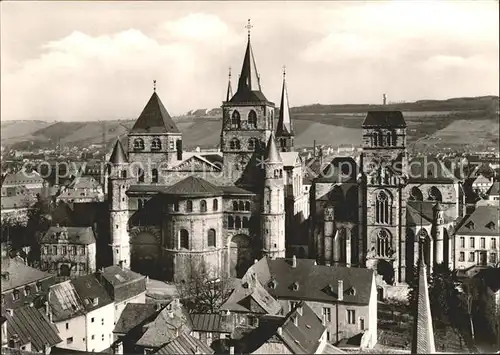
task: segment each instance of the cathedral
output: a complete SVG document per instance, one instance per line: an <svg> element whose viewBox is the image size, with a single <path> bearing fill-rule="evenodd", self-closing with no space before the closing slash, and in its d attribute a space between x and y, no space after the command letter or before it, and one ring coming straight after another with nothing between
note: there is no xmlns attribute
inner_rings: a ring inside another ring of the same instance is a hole
<svg viewBox="0 0 500 355"><path fill-rule="evenodd" d="M203 267L216 278L225 275L241 277L255 260L267 255L272 258L294 255L316 259L318 263L332 266L367 267L376 271L378 285L399 285L412 277L420 254L429 269L439 262L452 266L454 251L453 229L457 220L463 216L464 196L460 181L451 169L438 160L426 157L409 159L407 151L406 123L400 111L369 111L362 125L362 152L356 157L337 157L320 165L309 190L303 183L305 166L294 146L294 126L290 114L284 72L279 113L263 93L249 34L237 88L233 95L230 76L225 100L222 104L222 122L219 152L209 153L183 151L182 135L155 90L130 131L125 147L117 140L110 158L107 185L110 219L110 243L114 264L123 264L138 272L170 281L187 280L191 269Z"/></svg>
<svg viewBox="0 0 500 355"><path fill-rule="evenodd" d="M308 196L302 187L302 165L298 153L294 151L294 130L290 118L284 73L279 116L275 118L275 104L267 99L262 90L249 34L237 89L233 96L230 77L226 98L222 105L223 114L219 153L196 153L183 151L182 135L155 91L128 134L128 144L126 148L117 140L109 161L107 185L110 216L110 239L114 265L122 264L136 271L170 281L182 281L189 277L190 268L204 268L215 278L225 275L241 277L254 260L266 255L273 258L286 256L285 230L293 228L294 216L308 209Z"/></svg>

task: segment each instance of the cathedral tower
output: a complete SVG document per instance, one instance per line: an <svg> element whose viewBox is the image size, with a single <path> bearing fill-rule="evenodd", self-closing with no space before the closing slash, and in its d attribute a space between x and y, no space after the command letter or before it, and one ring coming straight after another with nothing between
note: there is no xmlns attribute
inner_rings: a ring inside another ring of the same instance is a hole
<svg viewBox="0 0 500 355"><path fill-rule="evenodd" d="M113 265L118 265L121 261L125 267L130 267L130 255L129 236L127 228L129 216L128 197L126 193L129 186L129 179L128 174L129 166L127 157L120 141L117 140L109 161L110 165L108 185L108 198L110 210L110 235L113 258Z"/></svg>
<svg viewBox="0 0 500 355"><path fill-rule="evenodd" d="M263 247L263 254L272 258L285 257L285 211L284 204L285 200L284 193L284 168L282 159L276 146L274 135L272 133L267 146L265 157L264 166L265 177L261 214L261 232Z"/></svg>
<svg viewBox="0 0 500 355"><path fill-rule="evenodd" d="M244 174L251 174L252 168L256 168L256 164L249 164L251 159L256 157L258 152L264 147L274 128L274 103L268 101L262 91L250 39L250 22L247 26L248 32L248 40L236 93L222 104L223 116L223 121L221 137L221 149L224 161L224 170L226 177L232 182L244 182ZM251 175L250 179L256 177Z"/></svg>
<svg viewBox="0 0 500 355"><path fill-rule="evenodd" d="M280 108L279 117L276 130L276 138L278 142L280 151L283 152L289 152L294 151L294 134L292 122L290 115L288 96L285 77L286 77L286 73L284 69L283 74L283 83L282 88Z"/></svg>

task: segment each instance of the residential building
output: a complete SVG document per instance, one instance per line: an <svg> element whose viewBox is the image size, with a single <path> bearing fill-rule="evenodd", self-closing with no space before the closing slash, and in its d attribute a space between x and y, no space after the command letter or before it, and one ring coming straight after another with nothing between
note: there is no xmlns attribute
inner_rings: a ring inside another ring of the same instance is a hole
<svg viewBox="0 0 500 355"><path fill-rule="evenodd" d="M499 201L500 199L500 181L495 181L491 186L487 192L486 191L487 199L490 200L495 201Z"/></svg>
<svg viewBox="0 0 500 355"><path fill-rule="evenodd" d="M5 255L2 255L1 280L2 309L15 309L33 303L38 307L41 306L40 301L43 295L47 295L50 286L54 284L54 275L50 274L28 266L23 262L17 259L12 259Z"/></svg>
<svg viewBox="0 0 500 355"><path fill-rule="evenodd" d="M499 261L500 241L500 225L499 207L498 203L488 203L486 204L479 204L471 215L464 217L457 227L454 240L454 269L464 269L476 265L485 266L489 265L494 266Z"/></svg>
<svg viewBox="0 0 500 355"><path fill-rule="evenodd" d="M113 340L114 318L114 303L103 286L99 282L94 275L86 275L51 286L48 301L48 312L56 326L63 341L58 347L63 349L83 351L101 352L111 347Z"/></svg>
<svg viewBox="0 0 500 355"><path fill-rule="evenodd" d="M49 271L55 273L59 276L74 277L90 274L96 271L96 239L92 227L77 227L53 226L41 237L40 242L41 254L40 258L42 270Z"/></svg>
<svg viewBox="0 0 500 355"><path fill-rule="evenodd" d="M6 318L5 326L6 335L2 334L2 340L5 339L7 347L28 351L36 352L46 354L50 354L51 348L62 342L58 334L56 326L50 321L49 317L40 310L32 306L27 306L15 309L6 309L4 317Z"/></svg>
<svg viewBox="0 0 500 355"><path fill-rule="evenodd" d="M38 172L34 171L30 172L23 170L16 173L7 173L2 182L2 196L8 196L7 189L15 187L20 187L22 186L29 190L40 192L43 186L44 180Z"/></svg>
<svg viewBox="0 0 500 355"><path fill-rule="evenodd" d="M76 176L70 184L65 188L63 190L57 198L59 200L67 202L104 202L104 194L102 185L92 176Z"/></svg>
<svg viewBox="0 0 500 355"><path fill-rule="evenodd" d="M493 177L487 177L481 174L479 174L472 183L472 187L475 192L479 195L481 196L483 195L489 190L493 183Z"/></svg>
<svg viewBox="0 0 500 355"><path fill-rule="evenodd" d="M169 342L159 349L154 354L166 355L189 354L213 354L214 350L209 347L201 341L191 335L186 333L182 333L177 337L173 340Z"/></svg>
<svg viewBox="0 0 500 355"><path fill-rule="evenodd" d="M279 258L275 259L264 257L249 268L243 279L248 282L254 277L258 280L268 293L280 302L284 314L288 314L299 301L306 301L316 315L322 319L326 329L326 337L329 343L335 344L344 339L346 340L358 338L359 346L365 348L372 348L377 342L377 294L374 271L363 268L333 267L322 265L317 265L316 261L309 259L298 259L294 257L290 259Z"/></svg>
<svg viewBox="0 0 500 355"><path fill-rule="evenodd" d="M234 329L234 323L232 314L221 314L215 313L213 314L191 314L191 322L193 327L191 335L201 341L208 346L213 348L213 342L217 344L220 339L230 339L232 333Z"/></svg>

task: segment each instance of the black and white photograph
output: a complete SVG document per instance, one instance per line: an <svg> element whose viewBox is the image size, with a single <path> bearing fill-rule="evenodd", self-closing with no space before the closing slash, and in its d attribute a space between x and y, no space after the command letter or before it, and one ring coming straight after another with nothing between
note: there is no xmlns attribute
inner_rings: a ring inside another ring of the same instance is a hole
<svg viewBox="0 0 500 355"><path fill-rule="evenodd" d="M500 107L499 0L203 1L110 1L4 0L0 2L1 272L1 355L70 354L500 354Z"/></svg>

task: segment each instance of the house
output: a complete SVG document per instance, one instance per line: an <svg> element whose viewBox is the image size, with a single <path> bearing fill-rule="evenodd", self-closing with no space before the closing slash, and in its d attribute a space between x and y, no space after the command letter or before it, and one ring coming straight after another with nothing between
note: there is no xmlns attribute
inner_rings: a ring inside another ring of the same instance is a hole
<svg viewBox="0 0 500 355"><path fill-rule="evenodd" d="M484 201L488 204L479 204L471 215L465 216L462 221L458 224L455 232L454 259L454 269L464 269L476 265L486 266L489 265L495 265L499 259L500 231L499 224L500 220L498 203L488 203L491 201Z"/></svg>
<svg viewBox="0 0 500 355"><path fill-rule="evenodd" d="M288 314L301 301L306 301L316 315L322 319L326 329L326 338L329 343L336 344L342 340L351 341L357 341L362 348L372 348L377 342L377 295L374 274L372 270L363 268L333 267L317 264L315 260L307 259L298 259L294 256L290 259L281 258L273 259L265 256L249 268L242 281L247 281L255 277L271 296L280 302L284 314Z"/></svg>
<svg viewBox="0 0 500 355"><path fill-rule="evenodd" d="M69 202L100 202L104 201L104 194L102 185L92 176L77 176L61 193L57 198L59 200Z"/></svg>
<svg viewBox="0 0 500 355"><path fill-rule="evenodd" d="M477 177L472 183L472 187L475 192L480 195L484 194L489 190L493 183L493 178L491 177L487 177L482 174L481 174L477 176Z"/></svg>
<svg viewBox="0 0 500 355"><path fill-rule="evenodd" d="M50 286L54 284L54 275L50 274L28 266L18 259L12 259L5 255L2 255L1 281L2 303L2 309L15 309L34 302L36 306L41 306L40 301L48 292Z"/></svg>
<svg viewBox="0 0 500 355"><path fill-rule="evenodd" d="M96 271L96 239L92 227L66 227L52 226L40 239L41 254L40 258L42 270L49 271L55 273L59 276L75 277L90 274Z"/></svg>
<svg viewBox="0 0 500 355"><path fill-rule="evenodd" d="M223 339L230 339L234 327L233 314L219 314L216 313L212 314L191 314L192 332L192 336L200 340L210 348L214 342Z"/></svg>
<svg viewBox="0 0 500 355"><path fill-rule="evenodd" d="M30 194L24 194L26 195L19 194L21 195L3 196L1 198L0 212L2 223L5 223L7 220L20 221L26 222L28 217L28 213L33 207L36 202L36 197Z"/></svg>
<svg viewBox="0 0 500 355"><path fill-rule="evenodd" d="M487 197L488 200L499 201L500 199L500 181L495 181L486 193Z"/></svg>
<svg viewBox="0 0 500 355"><path fill-rule="evenodd" d="M70 350L100 352L109 348L113 342L114 316L114 303L103 286L99 282L94 275L83 276L57 284L51 287L48 300L48 311L64 342L57 347Z"/></svg>
<svg viewBox="0 0 500 355"><path fill-rule="evenodd" d="M153 354L169 355L186 354L213 354L214 350L209 347L201 341L193 336L186 333L183 333L177 337L173 340L166 344Z"/></svg>
<svg viewBox="0 0 500 355"><path fill-rule="evenodd" d="M26 306L15 309L7 309L4 316L6 321L2 326L5 324L5 334L2 334L2 340L6 341L9 348L12 348L40 353L49 354L52 348L62 341L54 324L49 320L48 316L39 310L32 306Z"/></svg>
<svg viewBox="0 0 500 355"><path fill-rule="evenodd" d="M4 178L2 185L2 193L4 188L15 187L23 186L28 189L34 189L41 190L43 186L44 180L40 175L40 174L35 171L30 172L23 170L16 173L8 173Z"/></svg>
<svg viewBox="0 0 500 355"><path fill-rule="evenodd" d="M127 304L133 303L146 304L146 278L142 275L131 271L122 267L123 263L121 266L110 266L97 272L96 276L114 301L114 323L116 325L123 311Z"/></svg>

